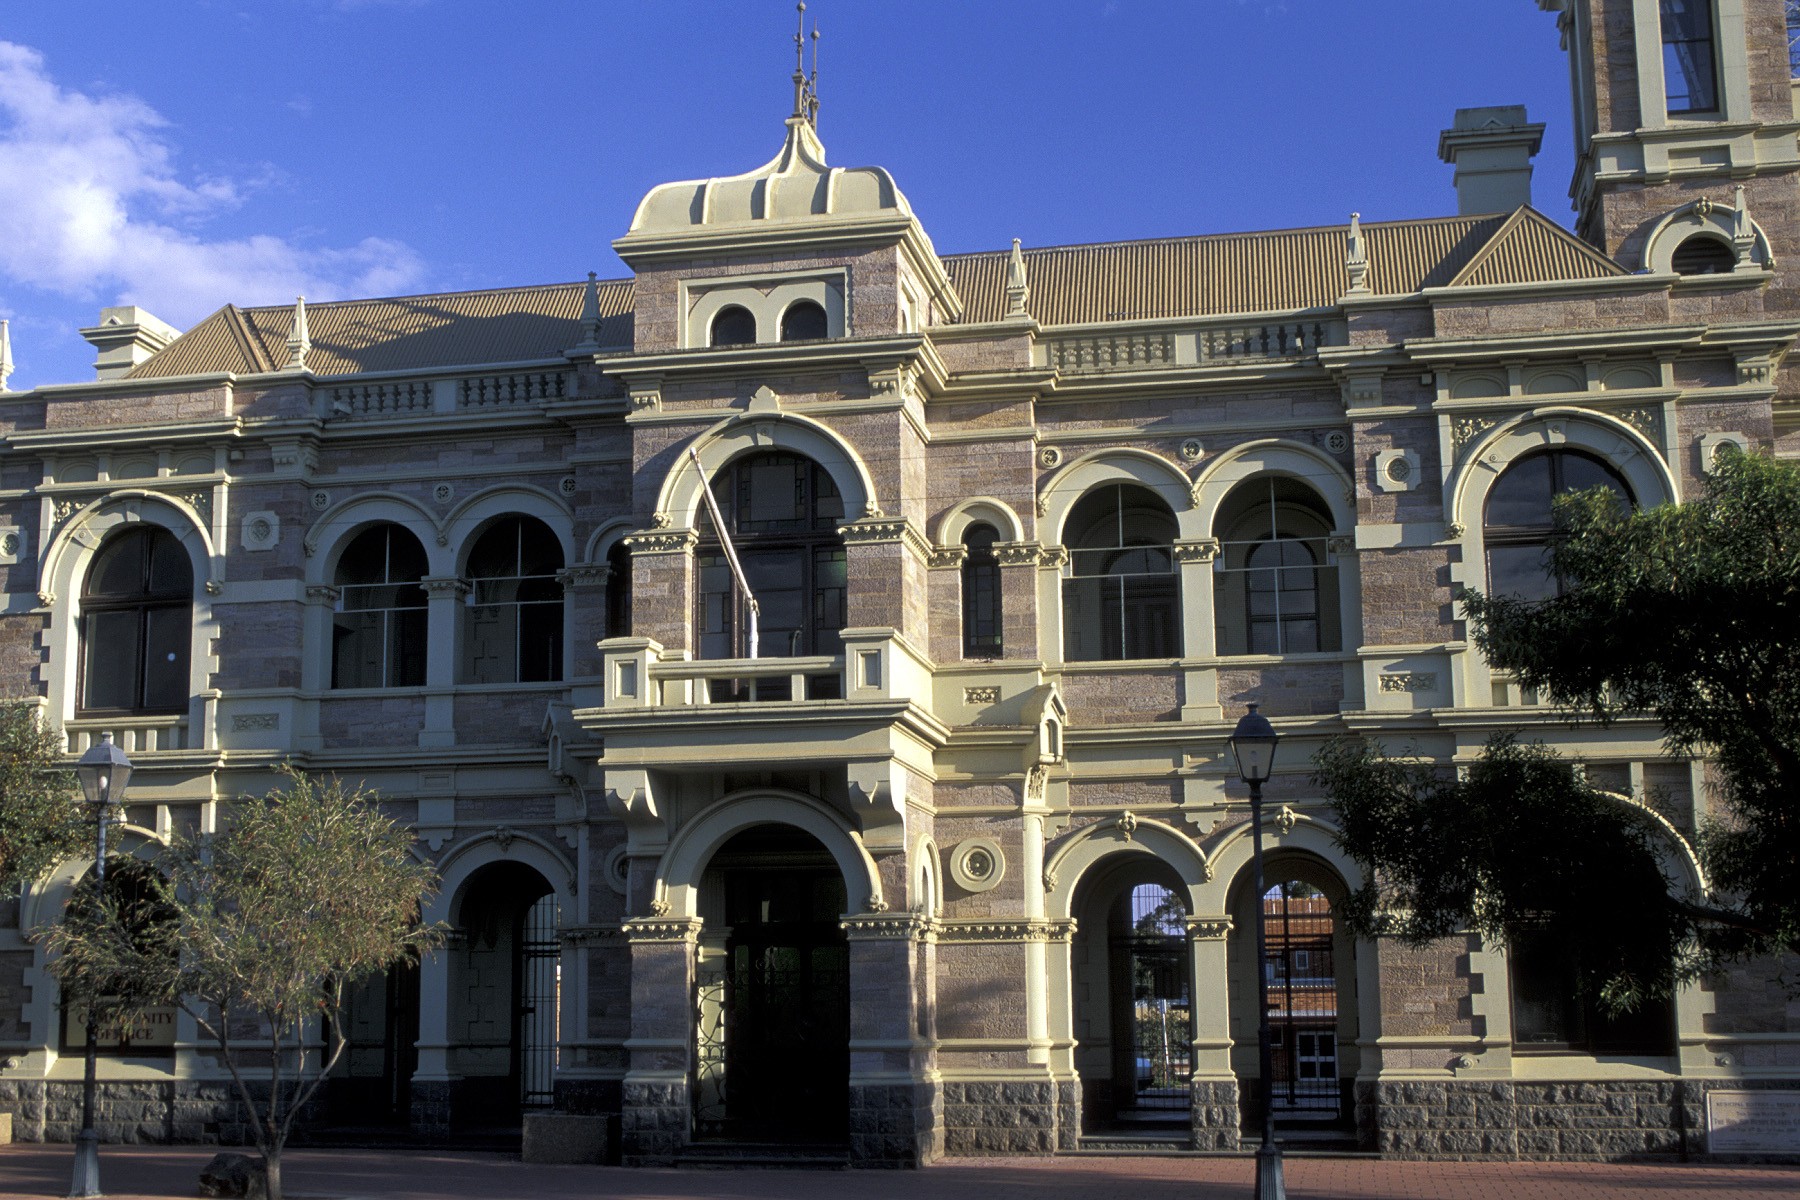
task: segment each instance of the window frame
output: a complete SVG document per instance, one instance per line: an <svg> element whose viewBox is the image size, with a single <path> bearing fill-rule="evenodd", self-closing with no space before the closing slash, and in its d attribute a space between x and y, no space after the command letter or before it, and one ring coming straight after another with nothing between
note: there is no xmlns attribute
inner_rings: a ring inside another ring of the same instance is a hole
<svg viewBox="0 0 1800 1200"><path fill-rule="evenodd" d="M1150 662L1179 659L1184 655L1183 604L1179 562L1173 549L1180 531L1176 515L1154 491L1139 482L1115 479L1092 487L1075 502L1064 521L1066 561L1061 570L1060 608L1063 658L1067 662ZM1096 621L1097 656L1079 658L1076 653L1077 621L1072 619L1071 606L1079 606L1087 582L1100 611L1082 622ZM1111 514L1098 513L1081 532L1083 545L1069 538L1070 523L1083 514L1082 507L1104 491L1112 494ZM1151 512L1164 524L1167 540L1159 540L1126 528L1127 514L1134 511ZM1126 570L1135 558L1151 565L1150 554L1160 554L1166 562L1162 569ZM1110 514L1113 531L1111 542L1096 541L1093 534L1104 526ZM1084 564L1098 562L1100 570L1083 570Z"/></svg>
<svg viewBox="0 0 1800 1200"><path fill-rule="evenodd" d="M998 557L994 548L1002 536L995 527L984 521L969 526L963 533L964 558L959 573L962 607L962 655L964 659L994 659L1002 656L1004 648L1002 577Z"/></svg>
<svg viewBox="0 0 1800 1200"><path fill-rule="evenodd" d="M1665 114L1671 117L1707 117L1720 115L1722 111L1722 83L1718 50L1717 6L1714 0L1658 0L1659 38L1663 72ZM1703 6L1698 19L1693 24L1705 32L1685 37L1672 36L1670 5L1682 3ZM1689 87L1697 81L1696 71L1704 75L1703 85L1710 90L1710 96L1702 98L1705 103L1677 107L1672 71ZM1681 57L1684 53L1690 56L1693 72L1681 65Z"/></svg>
<svg viewBox="0 0 1800 1200"><path fill-rule="evenodd" d="M192 649L194 573L190 554L175 532L159 524L133 523L108 535L84 569L77 611L77 645L76 712L78 716L177 714L186 712L192 698ZM133 614L135 631L132 649L132 704L124 706L90 704L88 691L93 680L90 660L96 649L97 618L116 614ZM175 687L179 692L166 704L148 703L152 614L184 612L187 619L177 622ZM129 540L146 542L140 571L141 589L130 593L94 593L90 585L107 558ZM160 554L172 554L186 578L185 589L172 587L159 591L154 584Z"/></svg>
<svg viewBox="0 0 1800 1200"><path fill-rule="evenodd" d="M756 344L759 338L758 322L754 313L744 305L733 303L721 306L712 316L707 325L707 347L736 347ZM740 316L748 323L749 337L740 337L727 341L720 340L720 324L728 318L735 320Z"/></svg>
<svg viewBox="0 0 1800 1200"><path fill-rule="evenodd" d="M424 687L429 673L430 619L430 599L422 584L430 570L428 555L419 536L407 526L395 521L379 521L362 528L345 542L333 571L333 586L338 593L332 619L330 691L350 691ZM353 631L341 620L351 614L380 614L382 633L380 682L341 683L340 671L342 635ZM368 583L345 583L344 560L363 539L375 532L384 532L382 580ZM418 614L417 678L396 678L396 663L410 662L413 657L403 649L397 650L396 624L403 615ZM346 603L352 589L393 589L397 594L408 588L416 588L421 599L417 604L353 607ZM418 554L420 569L417 577L394 578L393 541L396 532L410 538Z"/></svg>
<svg viewBox="0 0 1800 1200"><path fill-rule="evenodd" d="M1523 1056L1558 1056L1581 1055L1612 1058L1664 1058L1677 1054L1678 1030L1673 994L1664 995L1637 1012L1609 1018L1600 1007L1598 996L1581 986L1579 949L1544 930L1521 928L1508 933L1505 949L1508 976L1507 997L1513 1054ZM1561 998L1574 1027L1562 1031L1580 1036L1530 1040L1522 1039L1520 984L1528 976L1536 982L1535 991ZM1532 945L1522 957L1521 950L1530 939L1553 942L1548 953L1561 959L1553 973L1532 962L1547 947ZM1659 1024L1654 1043L1649 1040L1648 1026Z"/></svg>
<svg viewBox="0 0 1800 1200"><path fill-rule="evenodd" d="M1549 501L1552 506L1556 498L1573 490L1566 486L1564 462L1570 458L1578 458L1598 467L1618 485L1627 504L1636 508L1637 498L1622 472L1598 454L1584 448L1557 446L1524 454L1507 463L1494 480L1482 502L1482 553L1483 581L1489 594L1519 596L1517 592L1500 592L1495 588L1493 560L1495 550L1516 550L1535 546L1546 552L1557 534L1550 508L1546 507L1546 521L1532 525L1496 525L1489 516L1495 497L1509 474L1535 460L1546 459L1550 462L1550 482ZM1548 600L1562 594L1567 583L1548 571L1553 588L1546 595L1524 599Z"/></svg>
<svg viewBox="0 0 1800 1200"><path fill-rule="evenodd" d="M471 542L465 570L470 588L465 597L465 617L458 647L459 684L556 683L563 681L567 600L558 577L566 564L562 544L548 524L531 514L509 513L490 521ZM512 609L512 678L478 679L473 658L474 614L482 608ZM477 558L489 540L510 526L513 533L512 555L514 575L476 574ZM555 552L556 567L547 573L524 574L527 526L536 525ZM546 678L523 678L527 667L528 613L536 619L529 628L541 637L547 633L548 647L539 647L537 656L549 667ZM482 583L515 585L511 600L482 600ZM547 585L555 590L555 600L518 598L532 584Z"/></svg>

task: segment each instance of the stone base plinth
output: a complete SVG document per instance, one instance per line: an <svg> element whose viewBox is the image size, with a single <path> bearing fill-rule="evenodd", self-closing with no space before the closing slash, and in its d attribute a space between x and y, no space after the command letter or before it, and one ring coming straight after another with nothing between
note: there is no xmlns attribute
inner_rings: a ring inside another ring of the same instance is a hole
<svg viewBox="0 0 1800 1200"><path fill-rule="evenodd" d="M601 1164L618 1159L618 1117L549 1112L524 1114L523 1121L521 1158L526 1163L562 1164Z"/></svg>

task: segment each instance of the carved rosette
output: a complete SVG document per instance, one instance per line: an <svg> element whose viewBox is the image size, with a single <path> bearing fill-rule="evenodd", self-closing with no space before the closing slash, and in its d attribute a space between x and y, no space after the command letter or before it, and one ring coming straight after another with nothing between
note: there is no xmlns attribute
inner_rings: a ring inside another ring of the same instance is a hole
<svg viewBox="0 0 1800 1200"><path fill-rule="evenodd" d="M1465 447L1499 424L1499 417L1480 415L1466 415L1453 418L1451 422L1451 429L1453 453L1460 454Z"/></svg>

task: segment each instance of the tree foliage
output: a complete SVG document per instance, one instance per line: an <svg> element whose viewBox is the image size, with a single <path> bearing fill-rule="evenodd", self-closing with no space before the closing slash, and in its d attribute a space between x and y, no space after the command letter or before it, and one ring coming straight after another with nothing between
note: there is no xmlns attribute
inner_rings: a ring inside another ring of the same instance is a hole
<svg viewBox="0 0 1800 1200"><path fill-rule="evenodd" d="M345 1050L344 999L358 982L431 948L441 933L421 920L422 903L436 890L436 872L410 855L411 831L380 813L376 796L284 766L285 785L264 796L241 799L218 834L178 836L158 861L163 882L159 900L174 914L168 935L147 939L125 927L131 915L114 905L104 921L67 921L49 935L53 974L77 993L127 995L138 1005L179 1004L218 1047L251 1118L252 1134L268 1168L271 1200L280 1198L280 1155L296 1119ZM327 1040L321 1053L308 1047L322 1020ZM245 1075L250 1063L268 1072L267 1087Z"/></svg>
<svg viewBox="0 0 1800 1200"><path fill-rule="evenodd" d="M29 704L0 702L0 901L16 895L22 885L37 878L63 860L86 850L92 827L85 822L74 774L63 767L62 739Z"/></svg>
<svg viewBox="0 0 1800 1200"><path fill-rule="evenodd" d="M1365 921L1396 908L1396 930L1413 937L1468 927L1498 934L1511 920L1530 920L1582 935L1585 951L1606 960L1593 981L1613 999L1639 998L1652 981L1680 978L1729 959L1800 947L1800 571L1800 468L1754 455L1727 454L1697 499L1629 512L1603 489L1559 498L1549 564L1566 585L1562 594L1540 603L1470 591L1462 598L1473 640L1491 663L1578 718L1603 722L1647 714L1661 721L1671 750L1716 759L1722 783L1696 836L1710 894L1674 897L1650 864L1659 841L1645 813L1588 788L1571 765L1505 738L1491 744L1465 780L1447 779L1428 764L1389 761L1378 747L1340 743L1319 756L1319 780L1337 804L1348 851L1382 880L1356 899Z"/></svg>

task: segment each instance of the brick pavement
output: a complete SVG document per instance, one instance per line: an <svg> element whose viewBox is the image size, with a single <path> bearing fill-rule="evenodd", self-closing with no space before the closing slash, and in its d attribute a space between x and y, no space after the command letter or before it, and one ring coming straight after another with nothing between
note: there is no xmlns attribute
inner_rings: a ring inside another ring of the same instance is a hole
<svg viewBox="0 0 1800 1200"><path fill-rule="evenodd" d="M1227 1200L1245 1200L1252 1192L1251 1160L1237 1157L1150 1157L956 1160L918 1172L685 1171L526 1165L504 1155L482 1153L295 1150L285 1159L288 1200L573 1200L604 1196L612 1200L810 1200ZM1433 1163L1380 1161L1364 1158L1290 1158L1287 1189L1292 1200L1774 1200L1800 1196L1800 1167L1571 1163ZM102 1147L102 1180L114 1200L194 1196L196 1175L214 1147ZM66 1195L72 1150L59 1144L0 1146L0 1197Z"/></svg>

